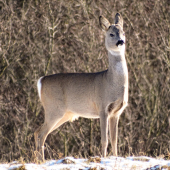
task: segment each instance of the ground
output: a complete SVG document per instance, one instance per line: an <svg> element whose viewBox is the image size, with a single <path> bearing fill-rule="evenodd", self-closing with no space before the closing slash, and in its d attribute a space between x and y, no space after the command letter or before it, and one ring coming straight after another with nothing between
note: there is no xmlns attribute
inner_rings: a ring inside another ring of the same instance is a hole
<svg viewBox="0 0 170 170"><path fill-rule="evenodd" d="M71 157L67 157L63 159L57 160L49 160L44 163L40 164L30 163L19 163L16 161L11 163L5 164L0 164L0 170L140 170L144 169L151 170L170 170L170 160L166 160L161 158L154 158L142 156L140 157L125 157L127 158L119 157L115 157L111 156L111 157L104 158L96 157L92 157L88 159L78 159Z"/></svg>

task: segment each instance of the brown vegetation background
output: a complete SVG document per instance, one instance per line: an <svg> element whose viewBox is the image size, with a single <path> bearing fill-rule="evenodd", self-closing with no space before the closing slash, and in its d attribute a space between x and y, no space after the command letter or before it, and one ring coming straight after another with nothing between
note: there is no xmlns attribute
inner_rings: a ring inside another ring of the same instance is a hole
<svg viewBox="0 0 170 170"><path fill-rule="evenodd" d="M121 117L119 124L118 151L119 156L138 155L158 156L164 154L168 154L170 150L170 132L169 128L170 114L170 0L74 0L0 0L0 161L11 161L22 158L26 161L33 161L35 146L33 132L44 122L44 111L39 100L36 86L37 80L40 76L56 73L65 72L95 72L107 69L108 63L106 50L104 44L104 37L103 33L99 28L98 16L103 15L112 22L116 12L120 12L124 19L124 29L126 33L126 57L128 65L129 75L129 104ZM46 148L45 153L46 159L55 159L62 156L72 156L85 157L97 155L101 156L100 129L99 120L94 120L79 118L80 119L72 123L68 122L63 125L54 132L48 136L45 145ZM111 146L109 143L108 151L108 155L112 155Z"/></svg>

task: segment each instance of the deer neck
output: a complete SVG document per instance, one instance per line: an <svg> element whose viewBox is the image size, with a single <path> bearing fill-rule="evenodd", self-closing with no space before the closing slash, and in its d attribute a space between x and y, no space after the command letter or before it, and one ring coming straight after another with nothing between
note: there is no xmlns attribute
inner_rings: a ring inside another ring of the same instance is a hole
<svg viewBox="0 0 170 170"><path fill-rule="evenodd" d="M122 83L124 83L128 81L127 78L128 80L128 73L126 61L125 56L125 51L119 52L112 52L108 51L109 66L108 71L108 75L110 79L115 79L123 81Z"/></svg>

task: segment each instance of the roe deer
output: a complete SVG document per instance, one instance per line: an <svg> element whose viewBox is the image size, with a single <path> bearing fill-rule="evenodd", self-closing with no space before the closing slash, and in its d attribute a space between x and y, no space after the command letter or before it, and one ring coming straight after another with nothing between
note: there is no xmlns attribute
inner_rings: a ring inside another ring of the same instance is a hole
<svg viewBox="0 0 170 170"><path fill-rule="evenodd" d="M92 73L76 73L56 74L42 77L39 79L37 84L38 88L39 96L45 111L45 120L43 125L36 130L34 134L35 138L36 148L39 159L44 159L44 143L46 139L47 135L64 123L68 121L72 121L78 117L91 118L100 118L101 137L102 149L102 156L106 157L107 148L108 144L108 125L110 132L110 138L112 147L113 155L117 156L117 143L118 125L119 117L127 105L128 99L128 73L127 66L125 58L125 35L123 29L123 20L120 14L118 12L115 16L115 20L112 26L107 19L102 16L99 17L100 26L105 32L105 46L108 51L109 65L109 69L102 72Z"/></svg>

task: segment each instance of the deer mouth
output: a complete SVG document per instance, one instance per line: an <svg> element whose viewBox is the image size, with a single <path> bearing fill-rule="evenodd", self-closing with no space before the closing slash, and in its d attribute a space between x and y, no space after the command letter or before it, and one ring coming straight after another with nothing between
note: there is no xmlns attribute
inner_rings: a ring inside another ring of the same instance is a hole
<svg viewBox="0 0 170 170"><path fill-rule="evenodd" d="M119 40L116 44L117 48L120 44L121 46L125 43L124 42L123 40Z"/></svg>

